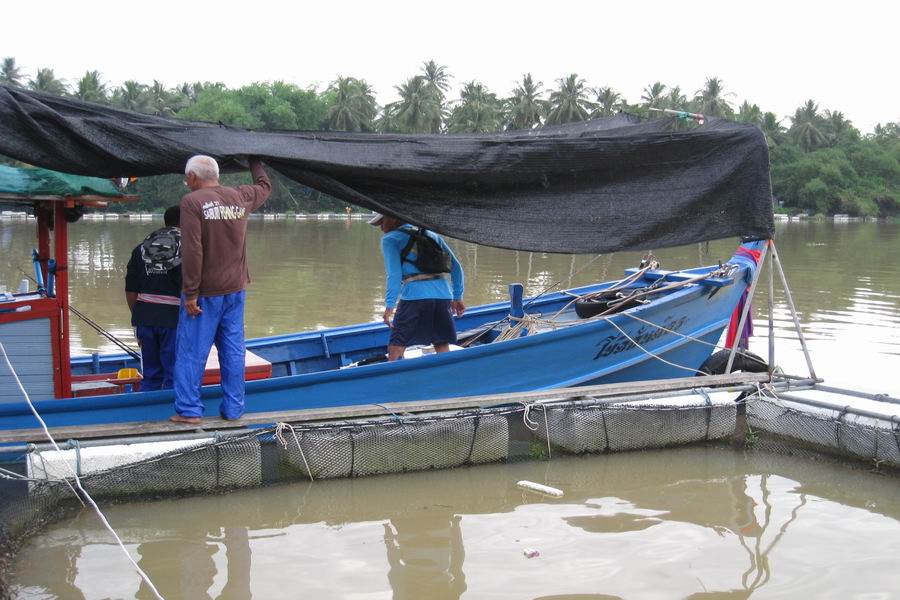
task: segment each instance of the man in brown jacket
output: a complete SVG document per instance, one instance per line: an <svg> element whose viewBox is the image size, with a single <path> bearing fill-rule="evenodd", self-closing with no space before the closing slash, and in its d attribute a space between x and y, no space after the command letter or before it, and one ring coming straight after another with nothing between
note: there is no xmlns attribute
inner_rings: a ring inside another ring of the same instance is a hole
<svg viewBox="0 0 900 600"><path fill-rule="evenodd" d="M200 422L204 409L200 391L207 358L213 343L218 350L223 398L219 411L224 419L239 419L244 413L244 315L245 287L250 280L247 265L245 236L249 214L264 204L271 191L271 184L259 160L254 158L248 161L255 184L224 188L218 183L219 169L215 160L207 156L194 156L188 160L185 170L185 183L191 190L181 201L182 302L177 333L177 358L174 381L176 415L170 416L171 421L195 424Z"/></svg>

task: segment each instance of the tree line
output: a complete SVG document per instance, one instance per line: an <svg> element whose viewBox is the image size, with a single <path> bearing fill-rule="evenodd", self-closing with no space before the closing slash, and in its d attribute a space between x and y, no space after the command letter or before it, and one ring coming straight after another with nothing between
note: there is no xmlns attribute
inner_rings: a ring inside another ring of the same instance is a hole
<svg viewBox="0 0 900 600"><path fill-rule="evenodd" d="M111 87L97 70L87 71L78 81L68 82L56 76L52 68L40 68L29 78L11 56L0 63L0 83L161 116L221 123L248 128L420 134L489 133L570 123L625 112L653 118L655 109L670 109L729 119L758 126L769 144L773 189L782 211L828 214L845 213L857 216L891 216L900 213L900 123L877 124L872 133L863 135L841 111L823 109L810 99L785 120L745 100L738 105L722 79L712 76L694 93L658 81L648 84L634 103L610 86L592 87L574 72L546 85L525 73L506 97L498 95L476 80L461 83L458 98L449 98L451 76L446 67L432 60L394 89L399 100L381 106L372 87L362 78L339 76L322 91L285 82L257 83L232 89L215 82L183 83L171 88L156 80L149 84L131 80ZM268 210L313 212L338 210L345 204L277 175ZM178 199L183 192L179 175L139 179L137 192L142 196L140 210L158 209ZM226 176L234 182L243 176Z"/></svg>

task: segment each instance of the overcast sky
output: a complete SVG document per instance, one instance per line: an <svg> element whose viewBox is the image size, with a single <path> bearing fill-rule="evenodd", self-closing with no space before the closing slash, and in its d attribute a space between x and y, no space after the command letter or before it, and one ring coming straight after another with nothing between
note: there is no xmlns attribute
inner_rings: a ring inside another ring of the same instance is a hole
<svg viewBox="0 0 900 600"><path fill-rule="evenodd" d="M785 118L810 97L824 109L840 110L866 133L878 122L900 121L900 80L898 76L900 5L896 0L843 2L770 1L608 2L494 2L490 0L443 2L277 2L266 0L243 2L129 2L16 0L4 3L0 28L0 57L14 56L30 77L38 67L53 67L57 75L73 82L88 69L98 69L112 85L131 78L148 83L157 78L170 86L182 81L220 81L232 87L263 80L281 80L323 88L339 74L364 78L374 86L381 104L397 99L393 87L417 72L423 62L430 59L447 66L455 85L475 78L500 95L508 95L523 73L529 72L547 88L572 71L593 86L610 85L635 103L644 87L657 80L691 95L711 76L722 78L736 105L746 99Z"/></svg>

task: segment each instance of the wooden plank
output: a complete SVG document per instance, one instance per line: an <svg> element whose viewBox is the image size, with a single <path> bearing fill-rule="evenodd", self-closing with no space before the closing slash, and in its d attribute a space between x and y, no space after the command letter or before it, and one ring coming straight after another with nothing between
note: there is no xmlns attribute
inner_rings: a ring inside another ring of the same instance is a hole
<svg viewBox="0 0 900 600"><path fill-rule="evenodd" d="M586 398L616 397L625 395L715 387L724 387L769 381L769 373L737 373L733 374L587 386L530 392L519 392L423 401L368 404L340 407L305 409L248 414L236 421L229 421L218 418L206 418L201 425L178 424L167 421L155 421L60 427L50 428L51 434L58 440L120 437L198 431L211 431L285 422L293 423L342 420L383 416L481 408L519 403ZM42 442L47 441L41 429L0 430L0 443Z"/></svg>

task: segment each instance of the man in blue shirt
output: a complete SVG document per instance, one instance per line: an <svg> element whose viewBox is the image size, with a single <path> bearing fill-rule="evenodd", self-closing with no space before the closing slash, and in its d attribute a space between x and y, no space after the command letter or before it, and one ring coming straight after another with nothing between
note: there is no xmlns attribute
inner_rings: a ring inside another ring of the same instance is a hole
<svg viewBox="0 0 900 600"><path fill-rule="evenodd" d="M449 352L449 345L457 340L453 315L462 316L466 310L463 302L464 284L464 273L460 263L442 237L430 231L425 234L437 242L442 250L449 255L451 262L450 285L442 274L423 273L415 266L416 252L413 248L404 259L402 254L409 244L414 228L394 217L376 215L369 223L380 227L384 234L381 243L386 272L386 283L384 321L392 330L388 348L388 358L392 361L402 358L406 348L412 345L433 344L436 353Z"/></svg>
<svg viewBox="0 0 900 600"><path fill-rule="evenodd" d="M134 249L127 266L125 282L126 300L132 315L131 321L141 348L143 375L141 386L142 391L149 391L172 388L176 350L176 329L178 324L180 299L182 285L181 256L180 210L178 206L171 206L164 212L164 227L156 230Z"/></svg>

